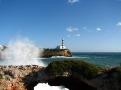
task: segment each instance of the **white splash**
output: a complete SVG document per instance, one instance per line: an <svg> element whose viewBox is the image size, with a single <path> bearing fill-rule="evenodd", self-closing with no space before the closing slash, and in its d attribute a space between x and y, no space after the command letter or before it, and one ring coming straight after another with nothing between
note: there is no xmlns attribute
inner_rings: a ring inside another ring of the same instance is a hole
<svg viewBox="0 0 121 90"><path fill-rule="evenodd" d="M44 65L39 59L39 61L36 59L32 59L35 58L36 58L40 56L42 52L43 51L39 49L32 41L27 38L18 38L20 39L13 40L8 43L7 48L8 49L5 49L2 53L2 58L4 59L2 63L8 65L30 65L34 64L44 66Z"/></svg>
<svg viewBox="0 0 121 90"><path fill-rule="evenodd" d="M62 86L50 86L47 84L40 84L42 83L39 84L33 88L35 89L33 90L69 90L69 89L61 87Z"/></svg>
<svg viewBox="0 0 121 90"><path fill-rule="evenodd" d="M31 65L35 64L36 65L45 66L41 60L40 59L36 59L41 55L42 55L42 51L44 50L39 49L32 41L27 38L18 38L18 39L10 41L7 46L7 48L3 51L2 51L1 55L2 53L2 59L3 59L0 63L2 65ZM40 84L42 83L39 84L33 88L35 89L33 90L41 90L39 89L44 90L69 90L60 86L56 87L54 86L50 86L47 84Z"/></svg>

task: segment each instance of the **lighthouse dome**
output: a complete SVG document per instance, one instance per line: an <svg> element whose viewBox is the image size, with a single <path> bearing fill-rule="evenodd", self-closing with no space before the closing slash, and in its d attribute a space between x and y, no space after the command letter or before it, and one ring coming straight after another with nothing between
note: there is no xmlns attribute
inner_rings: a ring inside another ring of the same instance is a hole
<svg viewBox="0 0 121 90"><path fill-rule="evenodd" d="M55 48L58 49L66 49L66 48L64 44L64 40L62 39L61 45L59 45Z"/></svg>

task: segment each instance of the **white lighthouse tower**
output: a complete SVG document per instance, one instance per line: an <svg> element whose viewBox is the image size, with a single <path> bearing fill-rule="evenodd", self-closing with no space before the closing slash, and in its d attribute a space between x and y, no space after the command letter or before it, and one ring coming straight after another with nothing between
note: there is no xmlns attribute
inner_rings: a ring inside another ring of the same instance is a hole
<svg viewBox="0 0 121 90"><path fill-rule="evenodd" d="M64 40L62 39L61 45L57 46L56 50L57 49L66 49L65 45L64 44Z"/></svg>

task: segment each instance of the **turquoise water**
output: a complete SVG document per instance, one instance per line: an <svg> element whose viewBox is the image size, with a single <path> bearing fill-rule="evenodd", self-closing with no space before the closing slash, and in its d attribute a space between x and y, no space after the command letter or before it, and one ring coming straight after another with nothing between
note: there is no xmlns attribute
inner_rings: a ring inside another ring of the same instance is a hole
<svg viewBox="0 0 121 90"><path fill-rule="evenodd" d="M110 53L105 52L107 53L102 52L98 53L100 52L96 53L79 53L75 52L77 53L73 53L73 56L78 56L79 58L84 60L98 65L107 66L107 67L110 66L119 66L121 63L121 53L115 53L117 52L113 53L110 52Z"/></svg>
<svg viewBox="0 0 121 90"><path fill-rule="evenodd" d="M87 52L89 53L78 52L74 52L73 55L73 57L68 58L62 57L58 57L46 58L42 59L43 63L47 65L51 62L54 61L62 61L66 59L67 60L72 60L73 58L73 60L77 59L78 60L82 60L92 63L102 66L110 67L110 66L114 67L115 66L119 66L121 63L121 53L110 53L112 52L108 53L107 52L105 53L101 53L103 52L97 53L91 53Z"/></svg>

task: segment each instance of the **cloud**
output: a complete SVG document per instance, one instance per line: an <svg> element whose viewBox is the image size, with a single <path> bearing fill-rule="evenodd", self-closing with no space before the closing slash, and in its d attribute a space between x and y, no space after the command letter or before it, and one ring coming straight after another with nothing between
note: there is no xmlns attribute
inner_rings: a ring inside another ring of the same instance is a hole
<svg viewBox="0 0 121 90"><path fill-rule="evenodd" d="M97 29L96 27L96 31L102 31L102 29L98 27Z"/></svg>
<svg viewBox="0 0 121 90"><path fill-rule="evenodd" d="M117 26L121 26L121 22L119 22L118 21Z"/></svg>
<svg viewBox="0 0 121 90"><path fill-rule="evenodd" d="M68 33L67 37L69 38L74 37L80 37L81 35L79 33L79 28L70 26L66 28L66 30Z"/></svg>
<svg viewBox="0 0 121 90"><path fill-rule="evenodd" d="M80 37L81 35L80 34L76 34L76 37Z"/></svg>
<svg viewBox="0 0 121 90"><path fill-rule="evenodd" d="M87 27L84 27L81 29L86 30L87 30Z"/></svg>
<svg viewBox="0 0 121 90"><path fill-rule="evenodd" d="M79 0L68 0L68 3L73 4L79 2Z"/></svg>
<svg viewBox="0 0 121 90"><path fill-rule="evenodd" d="M74 32L80 30L78 28L70 26L71 27L67 27L66 31L70 32Z"/></svg>

